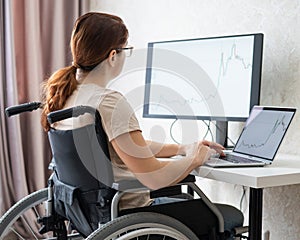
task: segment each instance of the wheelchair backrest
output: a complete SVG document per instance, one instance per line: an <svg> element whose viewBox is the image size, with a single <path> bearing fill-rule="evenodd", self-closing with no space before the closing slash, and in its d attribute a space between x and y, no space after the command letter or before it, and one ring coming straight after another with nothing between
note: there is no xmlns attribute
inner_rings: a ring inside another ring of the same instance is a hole
<svg viewBox="0 0 300 240"><path fill-rule="evenodd" d="M56 172L60 181L78 188L82 191L97 189L102 188L103 184L110 188L114 180L107 142L107 138L102 126L99 112L94 108L87 106L77 106L75 107L53 112L48 115L48 122L52 124L59 121L70 118L75 118L87 113L94 117L94 123L76 129L68 130L59 130L52 127L48 133Z"/></svg>
<svg viewBox="0 0 300 240"><path fill-rule="evenodd" d="M51 127L48 134L52 152L54 165L55 175L53 179L54 189L54 207L56 213L70 220L73 226L85 237L98 228L98 224L108 222L111 218L110 208L112 199L116 191L112 187L114 180L107 141L107 137L103 129L99 112L94 108L87 106L78 106L61 110L49 113L47 119L50 124L66 119L75 118L87 113L94 117L94 123L74 129L68 130L61 130Z"/></svg>

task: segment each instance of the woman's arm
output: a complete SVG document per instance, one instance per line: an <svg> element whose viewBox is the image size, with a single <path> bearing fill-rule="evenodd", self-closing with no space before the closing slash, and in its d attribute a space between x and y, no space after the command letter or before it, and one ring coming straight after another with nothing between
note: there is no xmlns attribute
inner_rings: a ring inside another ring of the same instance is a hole
<svg viewBox="0 0 300 240"><path fill-rule="evenodd" d="M187 150L189 147L189 145L179 144L165 144L152 141L148 140L146 140L146 142L154 156L154 157L161 158L166 158L171 157L177 155L185 155L187 154ZM221 156L225 156L224 152L223 154L224 147L216 143L204 140L201 143L217 151Z"/></svg>
<svg viewBox="0 0 300 240"><path fill-rule="evenodd" d="M146 142L149 147L151 151L154 155L154 157L162 158L167 157L171 157L177 155L184 155L186 154L185 147L186 147L185 145L175 144L165 144L152 141L148 140L146 140Z"/></svg>
<svg viewBox="0 0 300 240"><path fill-rule="evenodd" d="M160 161L156 159L148 144L144 139L140 131L134 131L129 133L123 134L111 141L112 145L119 156L125 164L135 175L140 182L151 189L157 189L177 183L183 179L195 168L202 165L210 156L211 154L217 152L208 146L210 142L204 141L187 146L185 152L186 156L178 160L172 161ZM217 146L218 152L222 147L219 145L214 145L215 149Z"/></svg>

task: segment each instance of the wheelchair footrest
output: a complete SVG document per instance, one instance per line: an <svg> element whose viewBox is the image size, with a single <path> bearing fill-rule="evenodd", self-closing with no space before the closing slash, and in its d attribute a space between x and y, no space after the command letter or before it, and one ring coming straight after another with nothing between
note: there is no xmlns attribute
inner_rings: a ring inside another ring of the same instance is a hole
<svg viewBox="0 0 300 240"><path fill-rule="evenodd" d="M241 235L248 232L249 232L249 227L247 226L240 226L242 227L237 227L232 230L233 234L235 237L239 237L241 239L248 239L248 237Z"/></svg>
<svg viewBox="0 0 300 240"><path fill-rule="evenodd" d="M41 226L40 230L39 228L39 233L42 234L52 231L54 236L57 237L57 240L67 240L67 232L65 224L63 219L60 217L54 216L52 215L47 217L48 216L42 217L37 219L38 224L42 225Z"/></svg>

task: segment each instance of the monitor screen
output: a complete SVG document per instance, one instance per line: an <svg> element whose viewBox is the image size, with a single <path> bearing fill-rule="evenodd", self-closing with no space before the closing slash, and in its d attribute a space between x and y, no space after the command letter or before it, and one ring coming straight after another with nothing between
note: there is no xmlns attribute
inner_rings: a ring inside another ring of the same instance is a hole
<svg viewBox="0 0 300 240"><path fill-rule="evenodd" d="M177 40L158 42L148 42L147 64L143 116L153 118L194 119L224 121L242 121L246 120L252 107L259 104L261 75L263 40L263 34L259 33L255 34L250 34L181 40Z"/></svg>

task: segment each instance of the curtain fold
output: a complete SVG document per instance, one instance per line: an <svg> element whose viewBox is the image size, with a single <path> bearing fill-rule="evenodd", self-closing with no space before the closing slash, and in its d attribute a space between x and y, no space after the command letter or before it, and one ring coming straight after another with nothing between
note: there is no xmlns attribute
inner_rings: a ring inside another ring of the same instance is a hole
<svg viewBox="0 0 300 240"><path fill-rule="evenodd" d="M71 64L71 55L69 45L71 33L75 20L81 15L89 10L89 0L38 0L28 0L24 1L16 0L2 0L0 5L1 25L0 30L1 34L0 87L0 191L0 216L18 200L30 193L46 186L46 181L49 175L47 168L51 158L48 140L40 125L40 111L26 113L6 119L4 109L9 106L31 101L40 101L41 83L55 71L60 68Z"/></svg>
<svg viewBox="0 0 300 240"><path fill-rule="evenodd" d="M24 186L20 180L25 178L23 153L20 138L21 134L20 129L20 122L18 121L18 117L11 120L12 121L7 121L4 111L6 104L11 105L16 102L18 97L17 92L17 87L15 71L15 60L13 43L12 16L10 1L6 0L1 2L2 8L2 12L1 16L3 17L1 32L1 90L1 114L0 112L1 120L1 156L0 160L1 182L1 193L0 197L1 205L1 211L4 211L9 208L12 202L19 198L18 194L22 196L28 192L26 185ZM15 161L10 161L10 158L19 159L19 164Z"/></svg>

